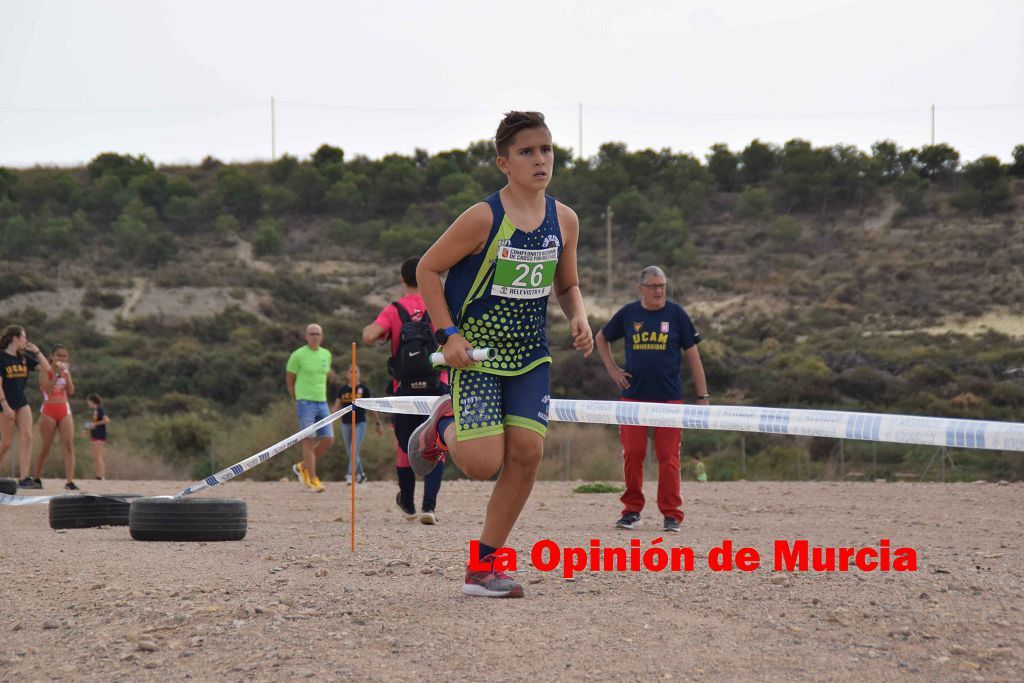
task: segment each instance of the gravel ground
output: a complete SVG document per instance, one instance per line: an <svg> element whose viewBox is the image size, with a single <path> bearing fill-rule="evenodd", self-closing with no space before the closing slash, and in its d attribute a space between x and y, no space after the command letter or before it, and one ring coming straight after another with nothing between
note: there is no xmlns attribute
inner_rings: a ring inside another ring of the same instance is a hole
<svg viewBox="0 0 1024 683"><path fill-rule="evenodd" d="M639 680L666 679L749 680L1020 680L1024 657L1023 484L716 483L685 486L687 521L665 544L693 547L698 561L694 572L581 573L573 581L531 567L528 550L541 538L584 548L596 537L606 546L628 547L634 537L646 548L661 534L654 509L641 530L629 532L612 529L620 509L615 494L572 494L572 483L539 482L510 543L520 554L518 577L528 590L524 600L465 598L460 592L468 541L478 532L491 483L447 482L441 492L438 527L402 520L394 505L395 485L387 481L358 486L357 550L350 551L348 486L333 483L323 495L305 492L295 483L242 481L201 494L243 498L248 503L249 531L244 541L227 543L147 543L132 541L126 528L55 531L48 527L46 506L0 507L0 680L286 680L298 678L376 680ZM803 538L819 546L877 546L883 537L918 551L917 572L780 573L771 570L773 542ZM753 572L711 572L707 552L725 539L760 550L765 566ZM92 493L173 494L184 482L105 482L88 486ZM55 492L61 483L48 479L44 493Z"/></svg>

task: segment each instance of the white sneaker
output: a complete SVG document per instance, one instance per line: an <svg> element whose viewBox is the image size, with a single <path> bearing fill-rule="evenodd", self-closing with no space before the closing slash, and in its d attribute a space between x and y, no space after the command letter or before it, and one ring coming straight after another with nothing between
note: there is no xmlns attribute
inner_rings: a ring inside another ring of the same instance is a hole
<svg viewBox="0 0 1024 683"><path fill-rule="evenodd" d="M419 516L419 520L422 524L427 525L434 525L438 524L438 520L435 513L432 511L421 511Z"/></svg>

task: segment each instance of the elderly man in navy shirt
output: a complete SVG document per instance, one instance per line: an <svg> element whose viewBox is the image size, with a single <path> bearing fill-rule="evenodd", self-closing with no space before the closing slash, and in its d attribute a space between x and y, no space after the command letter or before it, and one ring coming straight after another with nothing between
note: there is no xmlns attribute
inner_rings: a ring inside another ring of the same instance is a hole
<svg viewBox="0 0 1024 683"><path fill-rule="evenodd" d="M685 357L694 381L697 404L708 405L709 396L705 374L697 346L702 339L682 306L666 299L667 279L662 268L650 266L641 271L639 283L640 299L621 308L597 335L595 342L609 376L620 390L622 401L682 403L681 358ZM680 472L681 429L656 427L654 431L655 450L659 464L657 502L663 517L663 531L678 532L683 519ZM621 499L624 508L616 527L633 530L641 524L641 512L645 503L643 492L643 470L648 434L648 426L619 425L619 435L623 448L625 491ZM626 369L620 368L614 358L610 343L624 338Z"/></svg>

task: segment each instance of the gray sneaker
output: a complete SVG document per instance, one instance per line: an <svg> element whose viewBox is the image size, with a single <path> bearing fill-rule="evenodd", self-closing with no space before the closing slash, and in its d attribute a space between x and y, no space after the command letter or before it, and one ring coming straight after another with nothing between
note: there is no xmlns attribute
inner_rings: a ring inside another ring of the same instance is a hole
<svg viewBox="0 0 1024 683"><path fill-rule="evenodd" d="M668 532L679 533L681 529L681 522L673 518L669 517L665 517L663 523L663 531Z"/></svg>
<svg viewBox="0 0 1024 683"><path fill-rule="evenodd" d="M487 569L471 571L467 565L466 579L462 588L462 593L469 596L496 598L520 598L524 596L523 586L503 572L494 569L494 555L492 554L482 559L480 563L488 565Z"/></svg>
<svg viewBox="0 0 1024 683"><path fill-rule="evenodd" d="M426 477L445 456L437 435L437 423L443 417L452 415L452 403L451 396L447 394L439 397L433 406L431 412L426 421L416 428L410 436L408 446L408 456L411 468L418 477Z"/></svg>
<svg viewBox="0 0 1024 683"><path fill-rule="evenodd" d="M641 517L640 513L634 512L625 512L619 520L615 523L616 528L623 529L635 529L641 525Z"/></svg>

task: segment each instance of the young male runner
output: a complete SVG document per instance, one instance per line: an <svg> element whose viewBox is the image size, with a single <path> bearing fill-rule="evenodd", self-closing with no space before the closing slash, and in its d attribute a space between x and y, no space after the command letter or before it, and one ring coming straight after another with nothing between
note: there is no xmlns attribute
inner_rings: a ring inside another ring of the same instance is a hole
<svg viewBox="0 0 1024 683"><path fill-rule="evenodd" d="M428 473L447 451L468 477L486 480L501 469L487 508L479 543L479 571L469 565L463 589L465 594L486 597L522 597L522 585L494 567L494 552L505 543L531 491L542 455L548 419L550 358L546 337L547 300L552 288L570 325L574 347L589 357L594 343L578 282L576 255L580 221L570 208L545 195L554 168L553 139L541 113L516 111L506 114L496 133L497 166L507 177L507 186L464 212L422 257L416 276L447 365L452 368L451 395L439 398L426 422L412 434L409 444L409 462L419 476ZM494 347L497 357L476 364L467 353L471 348ZM440 274L449 272L442 290Z"/></svg>

